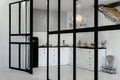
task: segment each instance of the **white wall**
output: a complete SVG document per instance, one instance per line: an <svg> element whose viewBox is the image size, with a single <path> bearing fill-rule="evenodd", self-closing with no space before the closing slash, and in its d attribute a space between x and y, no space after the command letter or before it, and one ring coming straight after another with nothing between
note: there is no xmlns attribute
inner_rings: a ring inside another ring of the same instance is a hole
<svg viewBox="0 0 120 80"><path fill-rule="evenodd" d="M0 38L1 36L0 41L0 67L8 67L9 63L8 64L9 60L9 3L11 2L18 1L16 0L1 0L0 5L0 11L1 9L0 14Z"/></svg>
<svg viewBox="0 0 120 80"><path fill-rule="evenodd" d="M47 11L45 10L34 9L33 14L33 27L34 25L33 31L36 32L46 32L47 30Z"/></svg>
<svg viewBox="0 0 120 80"><path fill-rule="evenodd" d="M115 58L115 60L114 67L117 68L117 73L120 74L120 61L119 63L120 59L120 30L115 30L117 31L108 31L106 32L107 36L106 35L107 45L107 54L110 54L114 56ZM105 33L104 31L103 33Z"/></svg>
<svg viewBox="0 0 120 80"><path fill-rule="evenodd" d="M47 33L45 32L34 32L33 35L34 37L38 37L39 39L39 46L44 45L45 45L45 44L47 41Z"/></svg>
<svg viewBox="0 0 120 80"><path fill-rule="evenodd" d="M33 23L34 29L33 27L34 32L46 32L47 30L47 11L45 10L38 9L34 9L33 14ZM50 11L50 13L49 18L50 16L49 21L50 25L49 23L50 28L49 26L51 32L52 31L57 30L58 24L58 15L57 11ZM61 12L61 29L66 29L67 27L67 12Z"/></svg>

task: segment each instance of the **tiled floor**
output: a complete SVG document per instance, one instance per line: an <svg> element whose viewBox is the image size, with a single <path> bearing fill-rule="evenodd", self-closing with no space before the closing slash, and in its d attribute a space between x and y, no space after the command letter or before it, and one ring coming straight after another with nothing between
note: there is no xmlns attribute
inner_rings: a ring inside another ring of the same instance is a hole
<svg viewBox="0 0 120 80"><path fill-rule="evenodd" d="M34 74L32 75L28 73L14 70L7 69L3 68L5 69L0 69L0 80L46 80L46 68L44 67L40 67L42 68L38 68L34 69ZM92 72L87 70L79 69L78 67L77 72L77 80L94 80L94 72ZM72 69L74 68L70 67L64 67L66 66L62 67L61 68L61 80L72 80L73 76L72 75ZM99 80L120 80L120 75L114 74L113 75L105 73L99 72ZM57 73L56 75L57 71L57 68L53 67L51 67L50 70L50 76L51 80L57 80Z"/></svg>

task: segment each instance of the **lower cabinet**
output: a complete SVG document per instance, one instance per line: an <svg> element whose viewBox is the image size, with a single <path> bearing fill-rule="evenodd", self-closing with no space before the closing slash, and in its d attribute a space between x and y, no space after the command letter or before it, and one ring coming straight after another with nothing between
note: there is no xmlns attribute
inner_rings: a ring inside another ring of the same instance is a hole
<svg viewBox="0 0 120 80"><path fill-rule="evenodd" d="M60 53L60 65L69 65L70 60L69 62L70 52L70 48L64 47L66 48L61 48L60 51L61 55Z"/></svg>
<svg viewBox="0 0 120 80"><path fill-rule="evenodd" d="M76 65L78 68L82 68L94 71L94 49L93 49L77 48L76 51ZM60 48L60 64L63 65L73 65L73 48L68 48L70 47L66 48L68 47L62 47L64 48ZM49 48L49 66L57 66L58 64L58 48ZM42 66L47 66L47 48L39 48L39 67ZM101 66L105 65L105 49L99 49L98 52L98 70L101 70Z"/></svg>
<svg viewBox="0 0 120 80"><path fill-rule="evenodd" d="M39 55L38 53L39 57L38 56L39 60L38 58L39 62L38 60L39 65L38 63L39 67L42 66L46 66L47 64L47 48L39 48Z"/></svg>
<svg viewBox="0 0 120 80"><path fill-rule="evenodd" d="M86 69L94 71L94 49L87 49L81 48L77 48L76 51L76 65L79 69L80 68ZM105 65L105 49L99 49L98 52L98 71L100 71L102 66ZM70 59L70 65L73 65L73 52L71 48Z"/></svg>
<svg viewBox="0 0 120 80"><path fill-rule="evenodd" d="M56 48L50 48L49 51L49 66L57 66L58 60L58 49Z"/></svg>
<svg viewBox="0 0 120 80"><path fill-rule="evenodd" d="M49 48L49 66L57 66L58 64L58 48ZM70 51L70 48L61 48L60 51L60 64L63 65L68 65L70 61L69 60L70 53L69 55ZM42 66L47 66L47 48L39 48L39 67Z"/></svg>

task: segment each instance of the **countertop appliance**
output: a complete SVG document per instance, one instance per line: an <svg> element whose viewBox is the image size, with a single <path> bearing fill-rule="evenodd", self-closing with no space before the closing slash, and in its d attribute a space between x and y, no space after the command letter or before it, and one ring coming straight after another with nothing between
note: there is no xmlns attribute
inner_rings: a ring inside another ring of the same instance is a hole
<svg viewBox="0 0 120 80"><path fill-rule="evenodd" d="M39 39L37 37L33 37L33 67L38 67L38 49Z"/></svg>

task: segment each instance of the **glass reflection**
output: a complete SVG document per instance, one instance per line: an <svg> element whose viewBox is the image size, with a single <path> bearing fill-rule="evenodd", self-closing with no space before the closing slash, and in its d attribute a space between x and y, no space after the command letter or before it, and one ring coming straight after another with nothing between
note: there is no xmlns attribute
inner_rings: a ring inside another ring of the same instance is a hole
<svg viewBox="0 0 120 80"><path fill-rule="evenodd" d="M112 25L116 25L120 24L120 11L119 0L113 1L115 0L107 0L109 1L103 0L99 0L99 9L98 13L99 21L99 26L105 26Z"/></svg>
<svg viewBox="0 0 120 80"><path fill-rule="evenodd" d="M81 28L94 27L94 0L87 0L87 3L90 3L88 4L86 4L86 0L77 0L76 3L76 28Z"/></svg>

